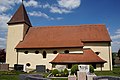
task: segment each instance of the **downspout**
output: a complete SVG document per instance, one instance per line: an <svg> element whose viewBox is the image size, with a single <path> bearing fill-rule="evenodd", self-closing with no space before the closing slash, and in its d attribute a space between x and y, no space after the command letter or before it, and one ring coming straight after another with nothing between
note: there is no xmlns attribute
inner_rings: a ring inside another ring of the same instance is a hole
<svg viewBox="0 0 120 80"><path fill-rule="evenodd" d="M18 63L18 59L19 53L18 55L18 50L16 50L17 52L17 65Z"/></svg>
<svg viewBox="0 0 120 80"><path fill-rule="evenodd" d="M111 44L109 42L108 48L109 46L109 63L110 71L112 71L111 64L111 58L110 53L111 55L111 49L110 48Z"/></svg>

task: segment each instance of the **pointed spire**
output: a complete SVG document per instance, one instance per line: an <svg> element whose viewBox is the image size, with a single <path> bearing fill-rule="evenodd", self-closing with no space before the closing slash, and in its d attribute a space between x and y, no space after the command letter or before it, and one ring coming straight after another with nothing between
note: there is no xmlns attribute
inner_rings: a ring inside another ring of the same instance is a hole
<svg viewBox="0 0 120 80"><path fill-rule="evenodd" d="M25 23L29 25L30 27L31 25L31 23L28 16L25 8L23 2L22 3L18 9L12 17L10 21L9 20L8 24L14 24L21 23ZM22 1L23 1L24 0L22 0Z"/></svg>

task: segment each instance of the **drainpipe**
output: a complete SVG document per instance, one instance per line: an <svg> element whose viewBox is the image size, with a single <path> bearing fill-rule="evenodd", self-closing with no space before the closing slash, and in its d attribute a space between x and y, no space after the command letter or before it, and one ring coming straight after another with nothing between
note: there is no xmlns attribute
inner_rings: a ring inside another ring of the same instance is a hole
<svg viewBox="0 0 120 80"><path fill-rule="evenodd" d="M111 64L112 66L111 62L112 64L111 59L111 55L110 57L111 53L110 44L111 46L110 42L108 46L109 48L109 63L110 71L112 71Z"/></svg>
<svg viewBox="0 0 120 80"><path fill-rule="evenodd" d="M17 65L18 63L18 59L19 53L18 55L18 50L16 50L17 52Z"/></svg>

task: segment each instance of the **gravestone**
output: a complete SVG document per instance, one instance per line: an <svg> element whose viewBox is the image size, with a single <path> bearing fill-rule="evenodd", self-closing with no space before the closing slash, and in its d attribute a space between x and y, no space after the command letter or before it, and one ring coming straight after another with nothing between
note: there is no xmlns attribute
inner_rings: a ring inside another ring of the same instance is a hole
<svg viewBox="0 0 120 80"><path fill-rule="evenodd" d="M92 73L88 74L87 75L87 80L93 80L94 77L96 77L96 75Z"/></svg>
<svg viewBox="0 0 120 80"><path fill-rule="evenodd" d="M77 72L78 80L86 80L86 74L89 73L89 65L78 65L79 72L78 70Z"/></svg>
<svg viewBox="0 0 120 80"><path fill-rule="evenodd" d="M66 65L56 65L56 67L55 68L60 71L65 69L66 67Z"/></svg>
<svg viewBox="0 0 120 80"><path fill-rule="evenodd" d="M68 80L76 80L76 75L69 75L68 78Z"/></svg>
<svg viewBox="0 0 120 80"><path fill-rule="evenodd" d="M36 65L36 71L39 72L45 72L46 70L46 69L45 65Z"/></svg>
<svg viewBox="0 0 120 80"><path fill-rule="evenodd" d="M8 71L9 69L9 64L0 64L0 71Z"/></svg>
<svg viewBox="0 0 120 80"><path fill-rule="evenodd" d="M89 73L89 65L78 65L78 69L80 72L84 72Z"/></svg>
<svg viewBox="0 0 120 80"><path fill-rule="evenodd" d="M14 70L19 71L23 71L23 66L25 65L18 64L14 64Z"/></svg>

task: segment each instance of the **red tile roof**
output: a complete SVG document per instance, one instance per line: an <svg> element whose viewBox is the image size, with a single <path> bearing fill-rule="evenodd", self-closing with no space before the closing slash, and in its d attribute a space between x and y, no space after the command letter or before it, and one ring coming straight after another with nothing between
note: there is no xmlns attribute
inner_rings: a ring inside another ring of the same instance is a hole
<svg viewBox="0 0 120 80"><path fill-rule="evenodd" d="M106 28L105 25L99 24L95 25L88 25L72 26L55 26L49 27L51 26L47 27L30 27L30 28L23 41L22 41L15 47L18 48L51 48L68 47L81 47L83 46L83 42L86 41L92 42L97 41L99 42L104 41L111 41L110 37Z"/></svg>
<svg viewBox="0 0 120 80"><path fill-rule="evenodd" d="M30 27L31 25L31 23L28 16L24 6L22 3L20 6L11 19L8 23L9 25L12 24L25 23L29 25Z"/></svg>
<svg viewBox="0 0 120 80"><path fill-rule="evenodd" d="M74 54L68 53L70 54L58 54L55 59L50 62L51 63L82 63L80 64L85 63L83 64L88 63L86 64L93 63L103 63L107 62L102 59L97 55L90 49L84 49L83 51L83 55L82 53L77 54L79 53Z"/></svg>

